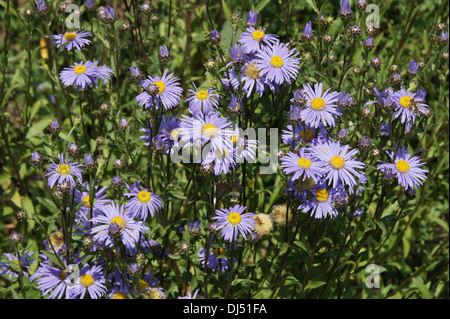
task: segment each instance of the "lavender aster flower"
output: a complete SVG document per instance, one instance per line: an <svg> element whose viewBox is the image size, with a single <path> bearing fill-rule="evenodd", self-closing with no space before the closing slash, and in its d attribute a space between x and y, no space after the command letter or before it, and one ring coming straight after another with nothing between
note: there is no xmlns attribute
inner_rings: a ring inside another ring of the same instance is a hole
<svg viewBox="0 0 450 319"><path fill-rule="evenodd" d="M90 32L84 31L74 31L72 32L66 32L63 34L53 35L51 36L54 41L54 44L56 44L57 48L61 48L61 50L71 51L75 47L79 52L84 47L90 44L92 42L85 38L93 36Z"/></svg>
<svg viewBox="0 0 450 319"><path fill-rule="evenodd" d="M334 116L340 116L341 112L336 108L337 106L336 104L338 100L339 96L338 92L329 92L331 88L327 89L324 93L322 92L323 88L323 83L316 83L313 90L309 83L304 88L306 92L307 100L305 107L301 113L302 118L304 119L305 123L314 127L318 127L321 121L325 126L335 127L335 121Z"/></svg>
<svg viewBox="0 0 450 319"><path fill-rule="evenodd" d="M91 203L90 196L90 186L88 182L83 183L84 191L79 191L77 188L75 191L75 196L74 201L79 204L83 204L80 209L84 211L89 210L91 206L90 201ZM110 202L106 197L107 196L106 191L107 187L105 186L99 189L99 186L94 186L94 190L93 209L94 210Z"/></svg>
<svg viewBox="0 0 450 319"><path fill-rule="evenodd" d="M312 27L312 23L310 20L305 26L301 35L301 36L304 40L309 41L313 39L314 35L313 34Z"/></svg>
<svg viewBox="0 0 450 319"><path fill-rule="evenodd" d="M188 97L185 101L189 102L189 109L191 113L198 112L207 113L214 109L217 109L218 105L218 100L220 99L220 95L213 93L217 91L211 88L205 89L198 89L193 82L195 90L189 89L189 93Z"/></svg>
<svg viewBox="0 0 450 319"><path fill-rule="evenodd" d="M17 269L13 269L8 263L4 262L0 262L0 276L7 274L9 275L9 282L19 277L18 271L22 272L22 275L28 278L27 270L30 269L30 265L36 260L31 259L33 252L29 252L26 250L20 254L20 260L17 253L13 254L9 253L2 254L10 262L15 264ZM20 270L19 267L19 262L20 264Z"/></svg>
<svg viewBox="0 0 450 319"><path fill-rule="evenodd" d="M410 63L407 71L408 75L413 77L413 76L417 75L419 68L419 63L417 63L413 58Z"/></svg>
<svg viewBox="0 0 450 319"><path fill-rule="evenodd" d="M281 159L281 166L285 174L293 174L290 180L294 181L299 178L303 177L302 179L303 181L308 178L312 178L317 183L318 179L322 174L322 169L323 164L310 154L306 148L301 148L298 153L294 153L290 151L284 156Z"/></svg>
<svg viewBox="0 0 450 319"><path fill-rule="evenodd" d="M428 171L421 168L425 164L420 161L420 157L410 155L408 147L401 147L395 152L387 152L393 163L388 163L382 162L383 164L378 165L378 169L382 170L388 170L395 174L398 180L398 183L407 190L410 188L418 188L423 182L426 178L425 172L426 174Z"/></svg>
<svg viewBox="0 0 450 319"><path fill-rule="evenodd" d="M213 217L221 227L221 233L225 240L230 241L236 241L239 234L241 234L245 239L247 234L251 233L254 228L253 225L256 223L252 217L257 215L253 213L243 213L246 208L245 206L236 205L229 208L220 209L216 210L216 216Z"/></svg>
<svg viewBox="0 0 450 319"><path fill-rule="evenodd" d="M113 240L108 231L110 225L116 223L119 227L119 238L125 246L126 249L130 252L135 252L137 243L141 235L143 235L147 228L143 221L135 221L125 210L123 205L111 204L100 207L99 209L103 214L100 215L91 219L91 221L98 224L90 230L94 240L106 246L111 247L113 246Z"/></svg>
<svg viewBox="0 0 450 319"><path fill-rule="evenodd" d="M323 172L329 184L332 184L334 188L340 183L349 186L351 189L358 184L357 181L359 174L355 169L362 169L366 166L361 162L356 160L354 157L359 151L356 149L351 150L348 145L341 146L339 142L330 141L326 143L320 143L316 146L312 148L314 155L324 163Z"/></svg>
<svg viewBox="0 0 450 319"><path fill-rule="evenodd" d="M140 83L143 88L151 93L143 92L135 98L139 105L143 105L145 108L152 107L156 107L157 110L162 102L165 109L171 109L175 107L179 104L181 95L183 90L178 82L179 79L177 77L173 77L173 73L169 74L167 68L161 77L148 77L148 79L144 80ZM152 87L156 86L156 91L153 93Z"/></svg>
<svg viewBox="0 0 450 319"><path fill-rule="evenodd" d="M256 53L262 48L262 44L274 44L277 40L278 35L266 34L264 29L260 27L257 31L254 27L249 26L246 31L242 33L238 42L244 46L246 54Z"/></svg>
<svg viewBox="0 0 450 319"><path fill-rule="evenodd" d="M97 66L98 62L85 61L87 62L85 64L83 61L79 63L75 62L73 66L63 69L60 74L60 79L64 86L70 86L75 84L80 91L81 88L85 89L89 86L97 86L97 79L101 79L106 84L108 79L110 79L113 73L113 70L105 66Z"/></svg>
<svg viewBox="0 0 450 319"><path fill-rule="evenodd" d="M236 65L236 66L240 66L246 62L249 59L245 52L245 48L242 46L237 44L233 46L230 49L229 55L232 61L232 63Z"/></svg>
<svg viewBox="0 0 450 319"><path fill-rule="evenodd" d="M310 212L310 216L319 219L326 218L327 216L336 217L338 213L336 208L333 203L336 197L342 194L342 189L336 188L327 189L323 183L315 185L317 186L309 192L312 194L312 198L302 203L297 209L301 210L305 213Z"/></svg>
<svg viewBox="0 0 450 319"><path fill-rule="evenodd" d="M79 167L83 165L76 163L71 163L71 159L64 159L63 154L59 154L59 158L60 164L55 164L52 159L50 159L52 163L48 168L48 172L46 175L49 187L52 188L57 182L59 183L67 181L73 188L76 184L74 177L76 177L81 184L82 182L82 171Z"/></svg>
<svg viewBox="0 0 450 319"><path fill-rule="evenodd" d="M139 189L139 181L133 184L129 190L130 192L123 194L130 198L128 202L125 206L131 217L138 218L145 221L149 213L153 219L156 211L162 208L163 206L162 202L159 196L147 189Z"/></svg>
<svg viewBox="0 0 450 319"><path fill-rule="evenodd" d="M75 283L76 285L73 290L73 294L79 298L79 299L83 299L86 293L88 293L91 299L98 299L106 294L106 288L104 284L106 283L105 278L105 274L101 266L95 265L91 267L86 263L83 268L80 270L80 274Z"/></svg>
<svg viewBox="0 0 450 319"><path fill-rule="evenodd" d="M255 11L251 10L250 10L247 16L246 23L246 27L255 27L257 23L258 15Z"/></svg>
<svg viewBox="0 0 450 319"><path fill-rule="evenodd" d="M397 118L401 116L401 123L410 122L414 123L417 112L418 113L427 114L428 105L425 104L423 98L424 96L422 92L418 94L408 91L402 88L400 91L391 94L390 97L395 103L396 109L394 114L394 118Z"/></svg>
<svg viewBox="0 0 450 319"><path fill-rule="evenodd" d="M277 42L271 46L264 47L256 53L257 60L256 61L256 67L260 69L260 75L265 77L268 81L272 81L276 84L282 84L284 81L289 83L297 77L299 69L299 62L300 58L296 58L299 53L293 49L289 49L287 44Z"/></svg>
<svg viewBox="0 0 450 319"><path fill-rule="evenodd" d="M351 16L352 16L353 13L351 9L349 0L342 0L340 4L340 8L338 12L338 13L341 17L345 19Z"/></svg>

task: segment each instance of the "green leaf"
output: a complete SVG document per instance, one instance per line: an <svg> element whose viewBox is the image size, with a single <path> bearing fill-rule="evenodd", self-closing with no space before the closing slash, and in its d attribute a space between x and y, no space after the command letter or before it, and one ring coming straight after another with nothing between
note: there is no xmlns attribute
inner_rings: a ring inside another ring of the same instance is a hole
<svg viewBox="0 0 450 319"><path fill-rule="evenodd" d="M306 2L318 15L319 11L315 3L315 1L311 0L306 0Z"/></svg>
<svg viewBox="0 0 450 319"><path fill-rule="evenodd" d="M306 290L311 289L315 289L320 287L326 284L326 282L322 281L309 281L306 286L305 289Z"/></svg>

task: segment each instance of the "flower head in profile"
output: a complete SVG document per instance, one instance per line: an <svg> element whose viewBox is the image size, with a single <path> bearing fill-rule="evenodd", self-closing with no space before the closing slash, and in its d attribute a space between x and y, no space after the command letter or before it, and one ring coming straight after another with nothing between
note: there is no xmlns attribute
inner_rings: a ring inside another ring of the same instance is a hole
<svg viewBox="0 0 450 319"><path fill-rule="evenodd" d="M92 223L97 223L97 225L91 229L91 234L95 241L105 246L112 247L113 245L113 241L117 238L124 244L126 249L130 252L136 251L137 243L141 235L143 235L147 228L143 221L136 221L125 211L125 207L122 205L114 204L110 204L100 207L99 210L103 213L91 219Z"/></svg>
<svg viewBox="0 0 450 319"><path fill-rule="evenodd" d="M80 209L83 210L89 210L91 205L90 192L90 186L88 182L86 182L82 185L85 190L81 191L77 189L75 191L75 196L74 201L79 204L83 204ZM100 190L98 186L94 186L94 193L93 206L93 210L108 203L111 200L106 199L107 194L106 193L107 186L100 188Z"/></svg>
<svg viewBox="0 0 450 319"><path fill-rule="evenodd" d="M335 127L335 116L340 116L341 112L337 108L336 102L337 103L339 96L339 92L329 92L330 88L323 92L323 83L315 84L313 89L309 83L304 88L306 93L307 101L304 108L301 113L301 116L305 123L313 127L318 127L321 122L324 126Z"/></svg>
<svg viewBox="0 0 450 319"><path fill-rule="evenodd" d="M59 154L59 164L55 164L55 162L51 159L52 163L48 168L48 172L46 175L49 187L52 188L57 183L68 182L73 188L76 184L75 177L82 184L82 171L79 167L83 164L72 163L68 156L65 160L63 154Z"/></svg>
<svg viewBox="0 0 450 319"><path fill-rule="evenodd" d="M289 83L297 77L300 67L300 58L296 58L299 53L293 49L289 49L288 44L281 43L277 41L273 45L264 47L256 53L256 67L261 70L259 74L264 77L269 81L279 85L285 82Z"/></svg>
<svg viewBox="0 0 450 319"><path fill-rule="evenodd" d="M136 97L138 104L147 108L155 108L157 109L162 105L166 110L174 108L179 104L181 95L183 91L178 81L179 79L173 76L173 73L169 74L167 68L163 73L161 77L159 76L154 77L148 76L148 79L143 80L139 83L145 91Z"/></svg>
<svg viewBox="0 0 450 319"><path fill-rule="evenodd" d="M176 299L201 299L201 296L197 293L199 293L199 289L197 289L193 292L193 294L191 290L187 291L186 295L182 297L180 296Z"/></svg>
<svg viewBox="0 0 450 319"><path fill-rule="evenodd" d="M14 268L6 262L0 262L0 276L7 274L9 277L9 282L19 277L19 271L24 276L28 278L27 270L30 269L30 264L32 264L35 260L32 259L33 252L29 252L26 250L20 254L20 259L17 253L16 254L6 253L2 255L5 257L9 263L13 263L16 267ZM20 263L20 269L18 268Z"/></svg>
<svg viewBox="0 0 450 319"><path fill-rule="evenodd" d="M129 212L131 217L138 218L145 221L149 214L153 218L156 212L163 207L162 201L157 194L152 192L148 189L141 189L139 186L139 181L130 186L128 193L124 193L124 195L130 198L128 202L125 207Z"/></svg>
<svg viewBox="0 0 450 319"><path fill-rule="evenodd" d="M410 155L408 147L401 147L395 152L388 152L389 157L393 162L389 163L382 162L383 164L378 165L378 169L382 171L386 170L392 172L397 178L399 184L407 190L411 188L417 188L422 185L424 180L426 180L426 174L424 174L429 172L421 168L425 164L421 162L420 157Z"/></svg>
<svg viewBox="0 0 450 319"><path fill-rule="evenodd" d="M97 79L102 80L105 84L111 78L114 71L106 66L97 66L98 61L95 62L87 61L85 63L82 61L79 63L75 62L73 66L63 69L60 73L60 77L61 81L64 86L70 86L75 84L78 89L85 89L89 86L90 87L97 86Z"/></svg>
<svg viewBox="0 0 450 319"><path fill-rule="evenodd" d="M55 45L62 50L70 51L75 48L79 51L84 47L90 44L92 42L86 37L92 37L92 33L85 31L70 31L63 34L53 35L51 36L54 41Z"/></svg>
<svg viewBox="0 0 450 319"><path fill-rule="evenodd" d="M246 238L246 235L253 231L255 222L252 217L256 215L253 213L244 213L246 206L235 205L235 206L228 208L220 209L216 210L216 216L212 217L217 221L221 229L221 233L225 240L230 241L236 241L239 234Z"/></svg>
<svg viewBox="0 0 450 319"><path fill-rule="evenodd" d="M206 114L212 110L217 109L218 105L218 101L221 97L215 93L217 91L211 88L203 89L197 88L193 82L195 90L189 89L189 93L186 102L189 102L189 109L191 113L197 112L201 112Z"/></svg>

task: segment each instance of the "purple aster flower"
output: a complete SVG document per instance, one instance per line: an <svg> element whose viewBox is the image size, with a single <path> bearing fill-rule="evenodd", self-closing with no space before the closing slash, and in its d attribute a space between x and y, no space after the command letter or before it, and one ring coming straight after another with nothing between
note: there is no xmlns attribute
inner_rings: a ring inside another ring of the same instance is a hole
<svg viewBox="0 0 450 319"><path fill-rule="evenodd" d="M204 145L211 142L211 150L214 151L217 149L221 151L232 148L230 136L234 133L231 129L231 123L225 118L220 117L219 112L212 111L204 115L204 117L199 114L190 117L184 116L180 123L180 135L181 139L193 145L197 141Z"/></svg>
<svg viewBox="0 0 450 319"><path fill-rule="evenodd" d="M210 40L214 43L219 43L221 39L221 36L219 32L215 29L213 29L210 33L209 38L210 36Z"/></svg>
<svg viewBox="0 0 450 319"><path fill-rule="evenodd" d="M163 45L159 47L158 56L159 59L164 62L168 60L170 56L170 53L168 49L165 45Z"/></svg>
<svg viewBox="0 0 450 319"><path fill-rule="evenodd" d="M80 209L84 211L90 210L90 187L88 181L82 184L84 191L75 190L75 195L74 202L78 204L83 204ZM106 193L107 185L100 189L99 190L99 186L94 186L94 190L93 209L94 210L98 208L111 202L110 200L106 199L107 195Z"/></svg>
<svg viewBox="0 0 450 319"><path fill-rule="evenodd" d="M232 63L238 67L245 63L249 58L246 54L245 49L243 46L236 44L230 48L229 56L230 56Z"/></svg>
<svg viewBox="0 0 450 319"><path fill-rule="evenodd" d="M381 125L380 133L380 137L384 138L388 138L390 135L390 126L388 122L383 122Z"/></svg>
<svg viewBox="0 0 450 319"><path fill-rule="evenodd" d="M61 50L71 51L75 47L79 52L84 47L91 43L91 41L85 38L93 36L90 32L84 31L74 31L72 32L66 32L63 34L53 35L51 36L54 41L53 43L56 44L57 48L61 48Z"/></svg>
<svg viewBox="0 0 450 319"><path fill-rule="evenodd" d="M42 163L43 159L41 155L36 151L33 151L31 154L31 162L35 165L40 165L38 164Z"/></svg>
<svg viewBox="0 0 450 319"><path fill-rule="evenodd" d="M342 188L335 188L327 189L324 183L318 183L310 192L312 197L301 204L298 208L298 210L302 210L305 214L306 213L310 212L310 216L319 219L326 218L327 216L336 217L338 213L336 208L333 203L336 197L342 194L343 191Z"/></svg>
<svg viewBox="0 0 450 319"><path fill-rule="evenodd" d="M215 109L217 109L218 105L218 100L220 99L220 95L213 93L217 91L211 88L205 89L198 89L194 83L193 84L195 90L189 89L188 97L185 101L189 102L189 109L191 113L197 112L201 112L205 114Z"/></svg>
<svg viewBox="0 0 450 319"><path fill-rule="evenodd" d="M163 207L162 201L158 195L154 193L147 189L140 189L138 181L131 186L128 193L122 194L130 198L128 202L125 207L129 213L132 218L138 218L144 221L146 220L149 213L153 219L154 216L156 211L157 211Z"/></svg>
<svg viewBox="0 0 450 319"><path fill-rule="evenodd" d="M364 41L362 45L363 45L363 46L366 50L370 50L374 48L374 38L370 36L367 36L366 40Z"/></svg>
<svg viewBox="0 0 450 319"><path fill-rule="evenodd" d="M104 12L104 16L103 17L107 22L111 22L115 20L116 18L114 10L110 5L106 5L103 12Z"/></svg>
<svg viewBox="0 0 450 319"><path fill-rule="evenodd" d="M395 152L387 152L393 163L388 163L382 162L383 164L378 165L378 169L382 170L388 170L395 174L398 180L398 183L407 190L410 188L418 188L423 182L426 178L425 173L428 173L428 171L420 168L426 164L421 162L420 157L410 155L408 147L401 147Z"/></svg>
<svg viewBox="0 0 450 319"><path fill-rule="evenodd" d="M147 228L143 221L135 221L125 210L123 205L111 204L100 207L99 210L103 213L91 219L92 223L98 223L97 226L93 227L91 231L94 240L108 247L113 247L113 240L108 231L111 224L117 224L119 227L119 236L118 236L124 245L128 252L135 252L137 244L141 235L143 235Z"/></svg>
<svg viewBox="0 0 450 319"><path fill-rule="evenodd" d="M135 80L140 80L143 76L142 72L135 66L131 66L133 67L130 67L131 78Z"/></svg>
<svg viewBox="0 0 450 319"><path fill-rule="evenodd" d="M348 129L346 129L342 128L338 133L338 136L337 136L339 140L343 141L347 140L348 136Z"/></svg>
<svg viewBox="0 0 450 319"><path fill-rule="evenodd" d="M219 225L221 229L221 233L224 239L228 241L236 241L239 234L241 234L245 239L247 234L251 233L253 231L255 222L252 217L257 215L253 213L243 213L246 208L245 206L236 205L229 208L220 209L216 210L216 216L211 217L216 220Z"/></svg>
<svg viewBox="0 0 450 319"><path fill-rule="evenodd" d="M417 62L413 59L410 63L407 71L408 75L412 76L412 77L416 75L418 73L419 67L419 63Z"/></svg>
<svg viewBox="0 0 450 319"><path fill-rule="evenodd" d="M70 86L75 84L80 91L81 88L85 89L89 86L97 86L97 79L101 80L106 84L111 77L114 72L113 70L105 66L97 66L98 61L95 62L87 61L84 64L83 61L79 63L75 62L73 66L63 69L60 74L60 78L62 83L66 86Z"/></svg>
<svg viewBox="0 0 450 319"><path fill-rule="evenodd" d="M36 9L39 15L44 15L49 9L45 1L43 0L37 0L36 3Z"/></svg>
<svg viewBox="0 0 450 319"><path fill-rule="evenodd" d="M146 273L142 279L140 280L139 281L138 285L138 289L140 292L144 292L151 288L153 288L159 284L161 282L156 278L154 277L152 269L150 268Z"/></svg>
<svg viewBox="0 0 450 319"><path fill-rule="evenodd" d="M313 39L314 35L313 34L312 27L312 23L310 20L305 26L301 35L301 36L304 40L309 41Z"/></svg>
<svg viewBox="0 0 450 319"><path fill-rule="evenodd" d="M448 31L444 31L444 29L440 34L437 39L439 44L444 44L448 42Z"/></svg>
<svg viewBox="0 0 450 319"><path fill-rule="evenodd" d="M18 271L22 272L22 275L27 278L29 277L27 272L30 268L30 264L32 264L35 260L31 258L34 252L29 252L26 250L20 254L20 260L17 253L16 254L6 253L2 255L11 263L13 263L16 265L16 269L14 269L6 262L0 262L0 276L7 274L9 275L9 282L19 277ZM19 259L20 261L20 270L19 267Z"/></svg>
<svg viewBox="0 0 450 319"><path fill-rule="evenodd" d="M395 104L396 108L394 115L395 119L401 116L401 123L410 122L414 123L415 121L416 114L420 113L425 114L427 113L428 105L424 103L423 97L424 97L422 93L418 94L416 93L410 92L402 88L400 91L391 94L390 97Z"/></svg>
<svg viewBox="0 0 450 319"><path fill-rule="evenodd" d="M247 16L246 23L246 27L255 27L257 23L258 15L256 12L250 9L250 10Z"/></svg>
<svg viewBox="0 0 450 319"><path fill-rule="evenodd" d="M324 166L322 171L330 186L331 183L335 187L340 183L349 186L351 191L353 187L358 184L357 180L360 174L355 169L362 169L366 166L361 162L356 160L354 156L358 153L357 149L350 150L350 146L346 145L341 146L340 142L330 141L326 143L320 143L312 148L314 155L323 162Z"/></svg>
<svg viewBox="0 0 450 319"><path fill-rule="evenodd" d="M221 247L211 251L211 248L209 251L208 257L206 262L206 250L205 248L200 249L200 253L198 255L199 260L203 268L205 264L207 261L207 268L210 268L214 272L218 270L222 271L224 273L229 270L229 265L228 258L226 257L218 257L225 254L225 250Z"/></svg>
<svg viewBox="0 0 450 319"><path fill-rule="evenodd" d="M157 110L162 102L165 109L171 109L175 107L179 104L181 95L183 90L178 82L179 79L177 77L173 77L173 73L167 74L168 70L166 69L161 77L152 77L148 76L148 78L140 82L141 85L146 91L137 96L136 99L139 105L142 105L146 108L155 106ZM155 85L156 87L156 92L153 93ZM150 92L151 94L147 93Z"/></svg>
<svg viewBox="0 0 450 319"><path fill-rule="evenodd" d="M242 104L243 97L240 98L232 93L231 96L231 100L229 106L228 104L228 108L229 112L235 115L239 114L243 111Z"/></svg>
<svg viewBox="0 0 450 319"><path fill-rule="evenodd" d="M289 49L287 44L277 42L271 46L266 46L256 53L256 67L260 69L260 75L265 77L268 81L272 81L276 84L282 84L284 81L289 83L297 77L299 69L299 62L300 58L296 58L299 53L293 49Z"/></svg>
<svg viewBox="0 0 450 319"><path fill-rule="evenodd" d="M301 115L305 122L307 124L313 127L318 127L321 121L325 126L334 127L335 125L335 116L340 116L341 112L337 108L336 104L338 100L339 94L338 92L329 92L331 88L330 88L323 92L323 83L316 83L313 90L309 83L304 88L306 92L307 100L305 107L302 111Z"/></svg>
<svg viewBox="0 0 450 319"><path fill-rule="evenodd" d="M83 165L76 163L71 163L71 161L68 157L65 160L63 154L59 154L59 158L60 164L55 164L51 158L51 163L48 168L48 172L46 175L49 187L52 188L57 182L59 183L67 181L73 188L76 184L74 177L76 177L81 184L82 182L82 171L79 167Z"/></svg>
<svg viewBox="0 0 450 319"><path fill-rule="evenodd" d="M236 163L243 163L245 159L245 161L249 162L254 163L256 158L256 152L258 145L258 141L253 139L249 139L244 136L242 130L236 127L235 129L235 133L232 137L232 141L234 146L233 152L234 158Z"/></svg>
<svg viewBox="0 0 450 319"><path fill-rule="evenodd" d="M339 107L342 110L353 106L354 105L354 101L352 96L349 93L345 92L340 92L338 96L338 99L336 103Z"/></svg>
<svg viewBox="0 0 450 319"><path fill-rule="evenodd" d="M282 134L281 138L284 144L289 145L293 148L295 148L302 143L311 143L314 138L315 138L316 134L316 128L310 126L302 123L303 124L298 124L293 126L291 125L287 125L287 130L282 130ZM295 128L295 134L293 131Z"/></svg>
<svg viewBox="0 0 450 319"><path fill-rule="evenodd" d="M257 31L254 27L249 26L246 31L242 33L238 42L244 46L246 54L256 53L262 48L263 44L273 44L277 41L278 35L266 34L265 32L266 30L260 27Z"/></svg>
<svg viewBox="0 0 450 319"><path fill-rule="evenodd" d="M338 13L341 17L345 19L346 18L350 17L353 13L351 9L349 0L342 0L340 4L340 8L338 12Z"/></svg>
<svg viewBox="0 0 450 319"><path fill-rule="evenodd" d="M84 3L87 9L93 9L95 6L94 0L85 0Z"/></svg>
<svg viewBox="0 0 450 319"><path fill-rule="evenodd" d="M201 164L203 166L214 163L214 172L216 176L223 174L227 174L230 169L235 169L235 163L233 155L232 149L227 149L225 148L221 149L217 148L214 150L212 150L205 155L204 154L204 159Z"/></svg>
<svg viewBox="0 0 450 319"><path fill-rule="evenodd" d="M106 294L105 279L105 274L102 267L99 265L95 265L91 267L86 263L80 271L79 276L76 281L72 292L78 299L83 299L86 293L88 293L91 299L98 299Z"/></svg>
<svg viewBox="0 0 450 319"><path fill-rule="evenodd" d="M281 166L285 174L293 174L290 180L294 181L299 178L303 177L302 179L303 181L308 178L312 178L316 183L322 174L322 169L323 164L319 161L309 152L307 148L300 148L299 153L294 153L290 151L284 156L281 159Z"/></svg>

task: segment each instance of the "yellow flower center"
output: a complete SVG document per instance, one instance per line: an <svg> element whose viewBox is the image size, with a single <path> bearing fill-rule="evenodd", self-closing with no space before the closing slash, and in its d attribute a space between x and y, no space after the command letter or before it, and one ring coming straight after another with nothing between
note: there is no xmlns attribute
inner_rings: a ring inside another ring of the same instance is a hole
<svg viewBox="0 0 450 319"><path fill-rule="evenodd" d="M165 84L161 81L156 82L154 83L157 88L158 86L158 94L162 94L165 90Z"/></svg>
<svg viewBox="0 0 450 319"><path fill-rule="evenodd" d="M232 225L236 225L240 223L241 219L241 215L235 212L231 212L228 216L228 220Z"/></svg>
<svg viewBox="0 0 450 319"><path fill-rule="evenodd" d="M82 199L82 203L84 203L84 206L88 207L89 209L90 205L90 196L88 195L86 196Z"/></svg>
<svg viewBox="0 0 450 319"><path fill-rule="evenodd" d="M148 282L144 281L146 280L141 279L139 282L139 287L140 291L144 291L145 289L149 288L149 286Z"/></svg>
<svg viewBox="0 0 450 319"><path fill-rule="evenodd" d="M172 130L170 134L171 139L174 140L178 140L179 135L180 131L178 130Z"/></svg>
<svg viewBox="0 0 450 319"><path fill-rule="evenodd" d="M71 41L75 39L77 36L78 35L74 32L66 32L64 36L65 40Z"/></svg>
<svg viewBox="0 0 450 319"><path fill-rule="evenodd" d="M121 292L116 292L118 293L114 293L111 297L110 299L128 299L127 295L125 293Z"/></svg>
<svg viewBox="0 0 450 319"><path fill-rule="evenodd" d="M410 164L403 160L399 160L395 165L398 171L402 173L407 173L410 169Z"/></svg>
<svg viewBox="0 0 450 319"><path fill-rule="evenodd" d="M250 63L252 64L248 64L245 68L245 70L244 72L246 76L252 79L256 79L255 80L260 78L260 74L259 76L260 71L255 65L254 63Z"/></svg>
<svg viewBox="0 0 450 319"><path fill-rule="evenodd" d="M58 165L57 170L59 174L65 176L70 174L71 172L70 166L66 164L61 164L63 165Z"/></svg>
<svg viewBox="0 0 450 319"><path fill-rule="evenodd" d="M313 110L320 111L324 109L326 105L325 101L321 98L314 98L311 102L311 107Z"/></svg>
<svg viewBox="0 0 450 319"><path fill-rule="evenodd" d="M299 135L300 135L300 138L308 142L309 141L313 139L314 137L314 132L311 130L305 129L307 130L302 130Z"/></svg>
<svg viewBox="0 0 450 319"><path fill-rule="evenodd" d="M143 191L139 191L138 196L137 194L138 199L141 203L145 204L149 202L151 198L151 193L145 190L141 190Z"/></svg>
<svg viewBox="0 0 450 319"><path fill-rule="evenodd" d="M94 279L91 275L87 274L83 275L80 278L81 285L86 288L87 288L94 284Z"/></svg>
<svg viewBox="0 0 450 319"><path fill-rule="evenodd" d="M265 34L264 31L260 30L255 30L252 34L253 39L257 41L259 41L263 38Z"/></svg>
<svg viewBox="0 0 450 319"><path fill-rule="evenodd" d="M125 219L119 216L117 216L115 217L110 220L110 224L116 223L120 228L121 229L125 228L127 224Z"/></svg>
<svg viewBox="0 0 450 319"><path fill-rule="evenodd" d="M60 274L60 279L61 281L65 280L67 275L65 270L62 270Z"/></svg>
<svg viewBox="0 0 450 319"><path fill-rule="evenodd" d="M207 99L209 95L208 90L202 90L204 89L200 90L199 90L196 95L199 100L203 101Z"/></svg>
<svg viewBox="0 0 450 319"><path fill-rule="evenodd" d="M216 137L218 134L218 129L214 124L208 123L204 125L203 125L201 129L201 134L209 138L214 137Z"/></svg>
<svg viewBox="0 0 450 319"><path fill-rule="evenodd" d="M218 248L214 250L215 257L216 256L218 256L224 254L224 252L223 248Z"/></svg>
<svg viewBox="0 0 450 319"><path fill-rule="evenodd" d="M335 169L340 169L344 167L345 161L342 157L338 156L334 156L330 161L331 166Z"/></svg>
<svg viewBox="0 0 450 319"><path fill-rule="evenodd" d="M316 192L316 199L317 201L322 203L327 201L329 197L329 194L326 189L318 189Z"/></svg>
<svg viewBox="0 0 450 319"><path fill-rule="evenodd" d="M233 144L237 142L239 138L239 136L232 136L232 142Z"/></svg>
<svg viewBox="0 0 450 319"><path fill-rule="evenodd" d="M74 70L74 71L76 75L80 75L85 73L87 69L86 68L84 65L79 65L75 67Z"/></svg>
<svg viewBox="0 0 450 319"><path fill-rule="evenodd" d="M279 56L273 56L270 61L271 65L276 68L280 68L282 67L284 63L282 58Z"/></svg>
<svg viewBox="0 0 450 319"><path fill-rule="evenodd" d="M309 169L311 165L311 160L306 158L300 158L298 161L298 166L304 169Z"/></svg>
<svg viewBox="0 0 450 319"><path fill-rule="evenodd" d="M153 289L150 289L147 293L148 298L151 299L163 299L163 297L159 290L155 288L151 288Z"/></svg>
<svg viewBox="0 0 450 319"><path fill-rule="evenodd" d="M411 102L412 98L409 96L402 96L404 97L400 98L400 102L399 100L401 106L405 108L407 108L411 107Z"/></svg>

